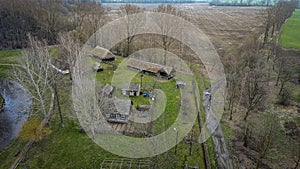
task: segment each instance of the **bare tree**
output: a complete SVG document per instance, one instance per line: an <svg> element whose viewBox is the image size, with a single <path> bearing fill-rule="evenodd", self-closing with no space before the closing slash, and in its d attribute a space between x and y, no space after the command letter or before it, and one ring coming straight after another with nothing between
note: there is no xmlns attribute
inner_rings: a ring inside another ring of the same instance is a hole
<svg viewBox="0 0 300 169"><path fill-rule="evenodd" d="M266 98L267 93L266 89L268 82L267 84L267 80L261 71L257 70L256 70L249 72L246 76L245 87L243 92L244 98L243 102L246 109L246 112L244 117L244 121L246 121L249 115L249 113L253 111L254 110L258 110L264 106L264 102Z"/></svg>
<svg viewBox="0 0 300 169"><path fill-rule="evenodd" d="M297 169L300 165L300 146L299 139L297 140L290 140L289 144L290 148L289 150L291 150L287 153L289 154L291 158L294 163L294 165L293 169Z"/></svg>
<svg viewBox="0 0 300 169"><path fill-rule="evenodd" d="M55 73L51 66L51 54L48 50L46 44L37 40L30 35L28 35L30 48L23 50L22 55L20 61L19 59L20 68L15 68L12 74L13 78L15 79L28 88L28 89L32 95L34 102L35 107L32 113L35 114L42 113L47 122L51 114L47 113L47 107L49 106L48 100L49 102L49 92L54 94L52 85L55 78Z"/></svg>
<svg viewBox="0 0 300 169"><path fill-rule="evenodd" d="M62 60L66 62L68 64L70 72L70 78L72 81L72 75L75 71L75 67L76 59L82 55L82 46L79 41L79 40L71 36L70 34L66 33L60 33L58 39L60 45L59 48L60 53Z"/></svg>
<svg viewBox="0 0 300 169"><path fill-rule="evenodd" d="M256 123L252 121L253 125L251 125L252 135L251 139L253 148L258 151L257 158L256 169L260 168L265 158L272 154L272 158L276 158L276 155L280 155L285 147L285 135L280 124L279 120L276 116L276 115L269 112L265 113L267 114L262 114Z"/></svg>
<svg viewBox="0 0 300 169"><path fill-rule="evenodd" d="M235 109L236 105L237 107L240 99L242 95L243 79L244 70L246 67L244 63L242 58L240 56L242 55L242 51L244 51L245 50L233 49L226 54L226 58L224 61L225 68L227 77L227 90L228 110L230 111L230 115L229 119L232 120L233 116L233 114L236 110Z"/></svg>
<svg viewBox="0 0 300 169"><path fill-rule="evenodd" d="M124 4L126 5L121 5L119 9L119 13L121 17L126 17L125 21L127 22L123 24L127 25L126 26L126 28L127 36L125 46L123 50L122 49L124 57L125 56L129 56L130 52L131 54L132 47L132 43L136 35L135 34L140 25L137 25L136 19L137 18L131 15L142 12L144 11L139 7L137 5L129 4Z"/></svg>
<svg viewBox="0 0 300 169"><path fill-rule="evenodd" d="M81 46L78 40L74 38L69 34L65 33L59 34L59 41L63 59L69 64L69 68L72 81L73 89L72 87L73 101L74 105L77 112L77 116L80 120L81 124L86 131L86 132L90 132L94 138L98 130L102 130L98 128L102 126L105 119L101 113L101 109L106 106L108 106L105 101L106 101L104 93L99 90L89 88L89 86L93 86L94 82L93 76L92 65L89 65L87 62L86 48Z"/></svg>
<svg viewBox="0 0 300 169"><path fill-rule="evenodd" d="M170 37L170 35L176 33L180 33L181 31L179 25L175 21L168 19L167 20L167 16L162 15L160 19L156 18L155 21L161 32L160 40L157 41L157 42L165 51L163 63L165 65L167 61L166 62L167 52L169 50L171 46L176 40ZM169 4L168 5L160 4L155 10L154 8L154 12L158 12L162 13L169 14L180 17L182 17L184 16L182 12L173 6Z"/></svg>
<svg viewBox="0 0 300 169"><path fill-rule="evenodd" d="M272 26L273 25L274 25L275 19L274 15L275 11L275 8L271 7L272 8L267 8L266 11L265 24L265 28L264 37L263 44L264 44L268 43L269 31ZM274 26L273 28L271 36L273 36L274 30Z"/></svg>

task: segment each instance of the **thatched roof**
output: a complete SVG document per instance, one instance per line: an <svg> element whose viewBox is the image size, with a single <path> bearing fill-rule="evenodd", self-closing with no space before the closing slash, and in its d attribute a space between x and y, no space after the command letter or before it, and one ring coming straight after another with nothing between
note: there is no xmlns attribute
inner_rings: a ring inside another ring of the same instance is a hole
<svg viewBox="0 0 300 169"><path fill-rule="evenodd" d="M129 115L130 114L131 106L131 100L127 99L121 99L115 98L114 101L115 106L118 113L126 115Z"/></svg>
<svg viewBox="0 0 300 169"><path fill-rule="evenodd" d="M127 61L127 66L132 68L137 69L141 71L146 71L154 73L164 72L168 75L175 71L172 67L170 67L154 63L143 61L131 58Z"/></svg>
<svg viewBox="0 0 300 169"><path fill-rule="evenodd" d="M91 51L92 56L96 57L102 60L103 59L114 59L115 57L110 51L104 48L97 46Z"/></svg>
<svg viewBox="0 0 300 169"><path fill-rule="evenodd" d="M107 84L103 87L102 91L107 95L113 94L112 93L114 89L113 86L112 86L108 84Z"/></svg>
<svg viewBox="0 0 300 169"><path fill-rule="evenodd" d="M129 83L124 83L122 89L122 90L131 91L139 91L140 89L140 85L139 84Z"/></svg>

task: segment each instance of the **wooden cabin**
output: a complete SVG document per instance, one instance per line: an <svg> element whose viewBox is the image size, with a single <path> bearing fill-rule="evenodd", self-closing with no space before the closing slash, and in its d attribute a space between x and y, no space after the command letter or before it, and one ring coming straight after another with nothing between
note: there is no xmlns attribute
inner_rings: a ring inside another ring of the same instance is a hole
<svg viewBox="0 0 300 169"><path fill-rule="evenodd" d="M104 48L97 46L91 51L92 58L93 57L100 60L102 62L106 63L111 62L115 60L115 55L113 54L108 50Z"/></svg>
<svg viewBox="0 0 300 169"><path fill-rule="evenodd" d="M140 86L139 84L129 83L124 83L122 89L121 88L122 95L127 96L139 96L140 94Z"/></svg>
<svg viewBox="0 0 300 169"><path fill-rule="evenodd" d="M129 118L131 111L132 104L131 100L127 99L123 99L115 98L114 99L110 99L110 110L108 114L106 114L106 120L109 122L123 123L127 123L129 120Z"/></svg>
<svg viewBox="0 0 300 169"><path fill-rule="evenodd" d="M151 75L157 76L157 77L169 80L170 79L174 77L175 77L175 69L171 67L166 66L154 63L143 61L131 58L127 61L127 67L130 69L141 72Z"/></svg>

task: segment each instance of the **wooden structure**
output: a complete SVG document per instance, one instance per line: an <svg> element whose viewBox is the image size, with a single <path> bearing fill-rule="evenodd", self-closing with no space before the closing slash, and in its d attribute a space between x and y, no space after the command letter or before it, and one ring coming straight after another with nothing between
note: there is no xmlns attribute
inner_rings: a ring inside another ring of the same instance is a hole
<svg viewBox="0 0 300 169"><path fill-rule="evenodd" d="M127 99L122 99L117 98L113 99L109 99L109 109L110 109L108 114L106 114L106 120L109 122L124 123L128 123L129 116L131 111L132 104L131 100Z"/></svg>
<svg viewBox="0 0 300 169"><path fill-rule="evenodd" d="M175 75L175 69L171 67L166 66L154 63L143 61L132 58L130 58L127 62L127 67L130 69L135 70L141 72L159 77L159 78L168 79L168 80L174 77Z"/></svg>
<svg viewBox="0 0 300 169"><path fill-rule="evenodd" d="M138 111L148 111L150 109L150 105L138 105L137 108Z"/></svg>
<svg viewBox="0 0 300 169"><path fill-rule="evenodd" d="M149 169L156 168L154 164L149 160L130 159L128 158L116 158L108 159L110 158L105 158L102 162L100 168L101 169L118 169Z"/></svg>
<svg viewBox="0 0 300 169"><path fill-rule="evenodd" d="M52 58L51 63L52 68L63 74L68 74L70 73L69 68L69 64L59 59L53 59Z"/></svg>
<svg viewBox="0 0 300 169"><path fill-rule="evenodd" d="M176 88L185 88L186 87L186 83L182 81L177 81L176 84Z"/></svg>
<svg viewBox="0 0 300 169"><path fill-rule="evenodd" d="M93 68L94 71L96 72L100 72L104 70L104 69L99 62L95 62Z"/></svg>
<svg viewBox="0 0 300 169"><path fill-rule="evenodd" d="M140 85L138 84L128 83L124 83L122 89L121 88L122 95L127 96L139 96L140 94Z"/></svg>
<svg viewBox="0 0 300 169"><path fill-rule="evenodd" d="M102 89L102 90L106 96L107 96L111 97L114 91L114 87L108 84L105 84Z"/></svg>
<svg viewBox="0 0 300 169"><path fill-rule="evenodd" d="M102 62L106 62L104 63L110 62L115 60L115 55L113 54L108 50L104 48L97 46L91 51L91 55L95 58L98 59Z"/></svg>

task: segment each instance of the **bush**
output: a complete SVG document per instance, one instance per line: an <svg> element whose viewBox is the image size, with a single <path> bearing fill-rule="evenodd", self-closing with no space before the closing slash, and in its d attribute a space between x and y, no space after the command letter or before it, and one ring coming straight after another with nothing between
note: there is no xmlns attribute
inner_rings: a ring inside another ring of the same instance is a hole
<svg viewBox="0 0 300 169"><path fill-rule="evenodd" d="M50 134L51 134L51 130L47 127L42 127L38 119L34 117L32 117L23 125L22 130L20 133L19 137L23 140L28 141L33 140L37 142L38 141L42 140L42 138Z"/></svg>

